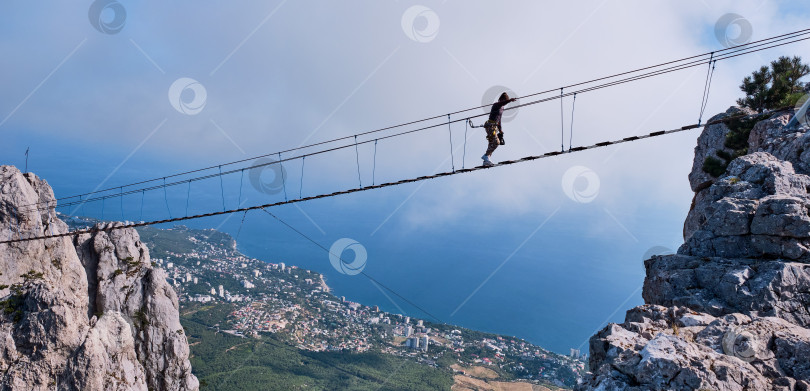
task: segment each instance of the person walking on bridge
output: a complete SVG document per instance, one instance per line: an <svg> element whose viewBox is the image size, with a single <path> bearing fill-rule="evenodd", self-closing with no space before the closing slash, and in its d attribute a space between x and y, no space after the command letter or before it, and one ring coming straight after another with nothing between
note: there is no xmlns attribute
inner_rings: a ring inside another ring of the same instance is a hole
<svg viewBox="0 0 810 391"><path fill-rule="evenodd" d="M491 162L490 158L495 150L500 145L504 145L503 130L501 120L505 106L509 103L514 102L517 98L510 98L506 92L503 92L500 96L497 102L493 104L490 112L489 119L485 122L484 127L488 143L488 147L485 153L482 157L484 166L489 167L495 164Z"/></svg>

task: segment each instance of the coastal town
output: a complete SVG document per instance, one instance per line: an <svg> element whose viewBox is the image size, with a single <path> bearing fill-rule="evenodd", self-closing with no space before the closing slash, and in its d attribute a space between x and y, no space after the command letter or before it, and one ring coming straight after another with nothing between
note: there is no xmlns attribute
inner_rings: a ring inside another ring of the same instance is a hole
<svg viewBox="0 0 810 391"><path fill-rule="evenodd" d="M219 332L245 338L259 338L270 333L300 349L310 351L378 352L408 358L422 364L461 373L470 368L483 368L514 379L572 388L585 369L584 357L574 350L570 356L554 353L520 339L485 333L445 324L437 324L403 315L381 311L379 307L360 304L332 294L321 274L281 262L273 263L247 257L237 251L235 241L229 235L213 230L197 230L178 225L170 229L147 228L139 229L143 242L148 245L153 263L166 271L168 282L176 289L182 312L221 306L228 308L225 319L209 326Z"/></svg>

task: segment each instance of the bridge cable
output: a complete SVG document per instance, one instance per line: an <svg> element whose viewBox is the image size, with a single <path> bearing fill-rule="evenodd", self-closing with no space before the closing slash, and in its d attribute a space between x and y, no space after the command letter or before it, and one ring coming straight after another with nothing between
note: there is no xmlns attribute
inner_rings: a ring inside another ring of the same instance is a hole
<svg viewBox="0 0 810 391"><path fill-rule="evenodd" d="M359 154L357 140L357 136L355 136L355 148L356 156L357 170L359 185L361 189L362 187L362 182L360 170L359 158Z"/></svg>
<svg viewBox="0 0 810 391"><path fill-rule="evenodd" d="M466 122L465 120L464 146L463 149L462 170L463 169L465 168L466 154L467 135L468 127L470 119L468 117Z"/></svg>
<svg viewBox="0 0 810 391"><path fill-rule="evenodd" d="M707 92L708 90L708 86L710 82L710 75L713 70L712 63L714 56L714 52L712 52L709 60L707 70L706 79L704 83L704 89L702 98L701 103L700 114L698 124L700 125L702 121L702 117L704 112Z"/></svg>
<svg viewBox="0 0 810 391"><path fill-rule="evenodd" d="M412 183L448 176L478 171L556 156L567 153L571 153L600 148L608 146L671 134L699 128L698 124L693 124L670 130L655 131L645 135L626 137L622 139L602 142L591 145L572 148L569 152L549 152L542 155L528 156L519 159L502 161L492 166L479 166L472 168L423 176L361 188L355 188L298 199L240 208L226 211L212 212L197 215L144 222L80 229L60 234L33 236L16 240L0 241L0 244L6 244L59 237L74 236L80 234L114 230L119 229L140 227L222 215L308 201L317 199L330 198L343 195ZM758 116L763 114L742 115L732 116L707 122L705 126L724 123L741 118ZM770 114L792 110L792 106L769 111Z"/></svg>
<svg viewBox="0 0 810 391"><path fill-rule="evenodd" d="M449 147L450 145L451 168L454 173L455 171L454 162L453 141L452 136L451 119L451 115L447 114L448 123L449 143L450 141Z"/></svg>
<svg viewBox="0 0 810 391"><path fill-rule="evenodd" d="M573 98L572 109L571 122L569 136L569 151L571 150L572 146L572 142L574 126L574 122L575 106L577 93L574 93Z"/></svg>
<svg viewBox="0 0 810 391"><path fill-rule="evenodd" d="M592 91L617 85L639 80L693 67L705 63L704 60L699 60L689 63L680 65L624 79L584 89L577 91L580 93ZM731 52L723 57L716 57L714 61L723 60L732 58L772 48L810 39L809 37L787 42L753 50L748 50L752 48L741 49ZM380 139L395 137L420 131L438 126L437 124L429 126L399 133L379 138ZM551 97L508 108L507 110L514 109L555 99L559 97ZM307 156L329 152L351 146L351 144L345 146L333 148L304 155ZM199 180L206 179L218 175L212 174L203 177L195 178L189 180ZM106 195L89 200L96 201L103 198L113 197L115 195ZM276 163L275 162L248 167L250 168L254 168ZM777 41L779 41L796 38L798 36L792 36L787 38L783 38ZM131 186L136 184L149 182L149 180L126 185L127 186ZM74 205L76 202L70 202L59 207ZM156 188L160 188L160 186L155 186L144 190L152 190ZM226 172L223 174L229 174L238 171L237 169L232 171ZM753 47L772 44L773 42L765 43ZM44 208L51 208L47 201ZM171 184L173 185L185 182L185 180ZM60 198L62 199L69 199L77 196L72 196L70 197ZM93 194L103 192L104 190L87 194ZM370 140L359 143L363 144L374 140ZM569 93L562 96L569 96L574 93ZM741 52L743 53L732 54L736 52ZM195 170L197 172L205 169ZM35 203L34 207L40 203ZM175 174L174 177L181 174ZM165 183L165 179L169 176L163 178ZM693 56L692 58L701 56ZM585 83L577 83L581 85ZM484 114L477 116L476 117L482 116ZM250 159L246 159L242 161L249 160ZM132 191L137 192L138 190ZM125 193L129 194L130 192Z"/></svg>
<svg viewBox="0 0 810 391"><path fill-rule="evenodd" d="M375 185L376 167L377 146L377 141L375 138L374 143L374 150L372 178L372 186Z"/></svg>
<svg viewBox="0 0 810 391"><path fill-rule="evenodd" d="M301 176L299 190L299 198L302 198L302 194L303 184L304 174L305 160L306 156L304 156L302 157Z"/></svg>
<svg viewBox="0 0 810 391"><path fill-rule="evenodd" d="M700 116L698 124L700 124L706 108L708 104L709 94L710 94L713 77L716 65L716 60L711 63L711 71L708 77L707 81L708 83L706 88L705 88L703 100L701 108Z"/></svg>
<svg viewBox="0 0 810 391"><path fill-rule="evenodd" d="M281 157L281 152L279 152L278 155L279 162L282 179L282 182L285 200L286 201L288 200L288 196L286 190L286 182L285 173L283 165L283 161Z"/></svg>
<svg viewBox="0 0 810 391"><path fill-rule="evenodd" d="M143 221L143 210L145 194L145 190L143 191L142 192L142 197L140 209L140 214L139 221ZM83 213L84 215L84 212Z"/></svg>
<svg viewBox="0 0 810 391"><path fill-rule="evenodd" d="M225 198L224 193L224 182L222 174L222 167L220 164L219 169L219 176L221 188L221 195L223 210L226 210Z"/></svg>
<svg viewBox="0 0 810 391"><path fill-rule="evenodd" d="M243 183L244 173L244 169L241 170L240 181L239 191L238 200L238 205L241 205L241 201L243 189Z"/></svg>
<svg viewBox="0 0 810 391"><path fill-rule="evenodd" d="M561 152L565 152L564 145L564 110L563 105L564 101L563 94L563 88L560 88L560 99L561 127Z"/></svg>
<svg viewBox="0 0 810 391"><path fill-rule="evenodd" d="M703 64L705 60L695 60L709 55L724 52L734 53L749 50L753 48L769 45L773 45L762 49L743 53L747 54L771 48L805 40L806 38L777 45L773 44L777 42L793 39L810 33L810 29L803 29L731 47L712 52L695 55L650 66L640 68L569 85L563 88L571 88L644 71L683 62L689 60L694 60L690 64L697 62ZM434 116L356 134L355 136L361 136L410 125L439 118L443 116ZM289 152L326 144L351 138L353 136L345 136L339 138L297 147L280 152ZM208 170L218 166L212 166L166 176L169 178ZM274 152L256 157L239 160L222 164L224 166L241 163L258 158L274 155ZM457 114L487 107L488 105L475 107L456 111L450 114ZM550 93L558 89L553 89L522 96L525 98ZM126 187L156 181L162 178L156 178L124 185ZM103 189L81 194L86 195L105 192L112 189ZM61 197L57 200L61 200L79 197L80 195ZM737 56L727 56L721 59L727 59Z"/></svg>
<svg viewBox="0 0 810 391"><path fill-rule="evenodd" d="M163 183L164 197L165 205L166 205L169 215L170 219L172 215L171 212L168 201L167 194L165 179L166 179L164 176L164 185ZM102 217L103 215L103 208L102 210Z"/></svg>
<svg viewBox="0 0 810 391"><path fill-rule="evenodd" d="M189 181L188 184L187 194L186 211L186 216L188 216L189 207L190 199L191 181Z"/></svg>

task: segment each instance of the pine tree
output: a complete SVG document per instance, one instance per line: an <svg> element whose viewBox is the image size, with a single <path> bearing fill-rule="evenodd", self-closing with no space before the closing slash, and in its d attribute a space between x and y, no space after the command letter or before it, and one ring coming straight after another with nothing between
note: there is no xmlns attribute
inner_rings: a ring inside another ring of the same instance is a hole
<svg viewBox="0 0 810 391"><path fill-rule="evenodd" d="M741 106L760 111L794 105L802 97L805 84L799 80L810 73L810 66L803 63L800 57L796 56L791 58L784 56L770 63L770 67L764 66L744 79L739 88L747 95L736 102Z"/></svg>

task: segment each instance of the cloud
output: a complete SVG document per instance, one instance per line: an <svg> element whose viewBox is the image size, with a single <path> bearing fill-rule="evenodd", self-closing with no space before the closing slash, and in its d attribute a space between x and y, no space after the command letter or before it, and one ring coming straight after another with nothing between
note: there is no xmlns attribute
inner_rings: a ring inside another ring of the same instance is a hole
<svg viewBox="0 0 810 391"><path fill-rule="evenodd" d="M84 38L88 41L11 116L0 132L30 129L42 140L55 133L119 148L135 147L165 118L167 125L142 148L144 153L173 154L178 159L208 165L342 136L479 105L482 93L495 84L526 94L719 48L713 37L713 24L721 15L733 11L750 19L756 39L801 28L806 9L781 10L775 2L740 2L679 4L593 0L585 3L548 5L535 2L483 3L472 7L466 1L429 4L441 22L437 35L428 42L415 42L402 32L401 16L412 3L360 2L323 3L317 7L297 2L242 2L235 4L184 2L149 4L121 1L127 10L126 26L119 34L105 35L92 28L82 7L58 3L37 11L18 3L6 4L0 20L6 33L0 39L4 53L2 81L6 92L0 99L0 116L6 116ZM493 208L500 213L520 213L567 200L559 188L561 173L574 164L594 167L605 184L604 202L631 199L638 186L661 190L657 195L667 206L690 197L683 175L687 172L697 131L690 137L675 136L561 158L442 182L439 196L414 197L412 221L423 221L418 215L458 217L490 205L492 198L500 200ZM577 96L573 143L581 145L695 123L705 74L702 68ZM381 178L396 179L433 172L450 151L445 127L412 136L379 142L376 174ZM544 104L522 108L517 118L505 125L508 143L496 152L495 161L556 150L560 143L559 101ZM805 43L719 63L707 112L723 111L739 96L736 85L749 71L781 54L800 53L809 46ZM307 161L309 179L326 190L347 186L357 174L352 149ZM166 94L174 81L185 76L199 81L207 91L206 107L194 117L173 110ZM467 164L476 164L486 144L477 128L468 140ZM373 163L371 144L359 147L361 169L367 176ZM564 137L567 144L572 101L566 98ZM463 140L463 126L453 125L454 141Z"/></svg>

